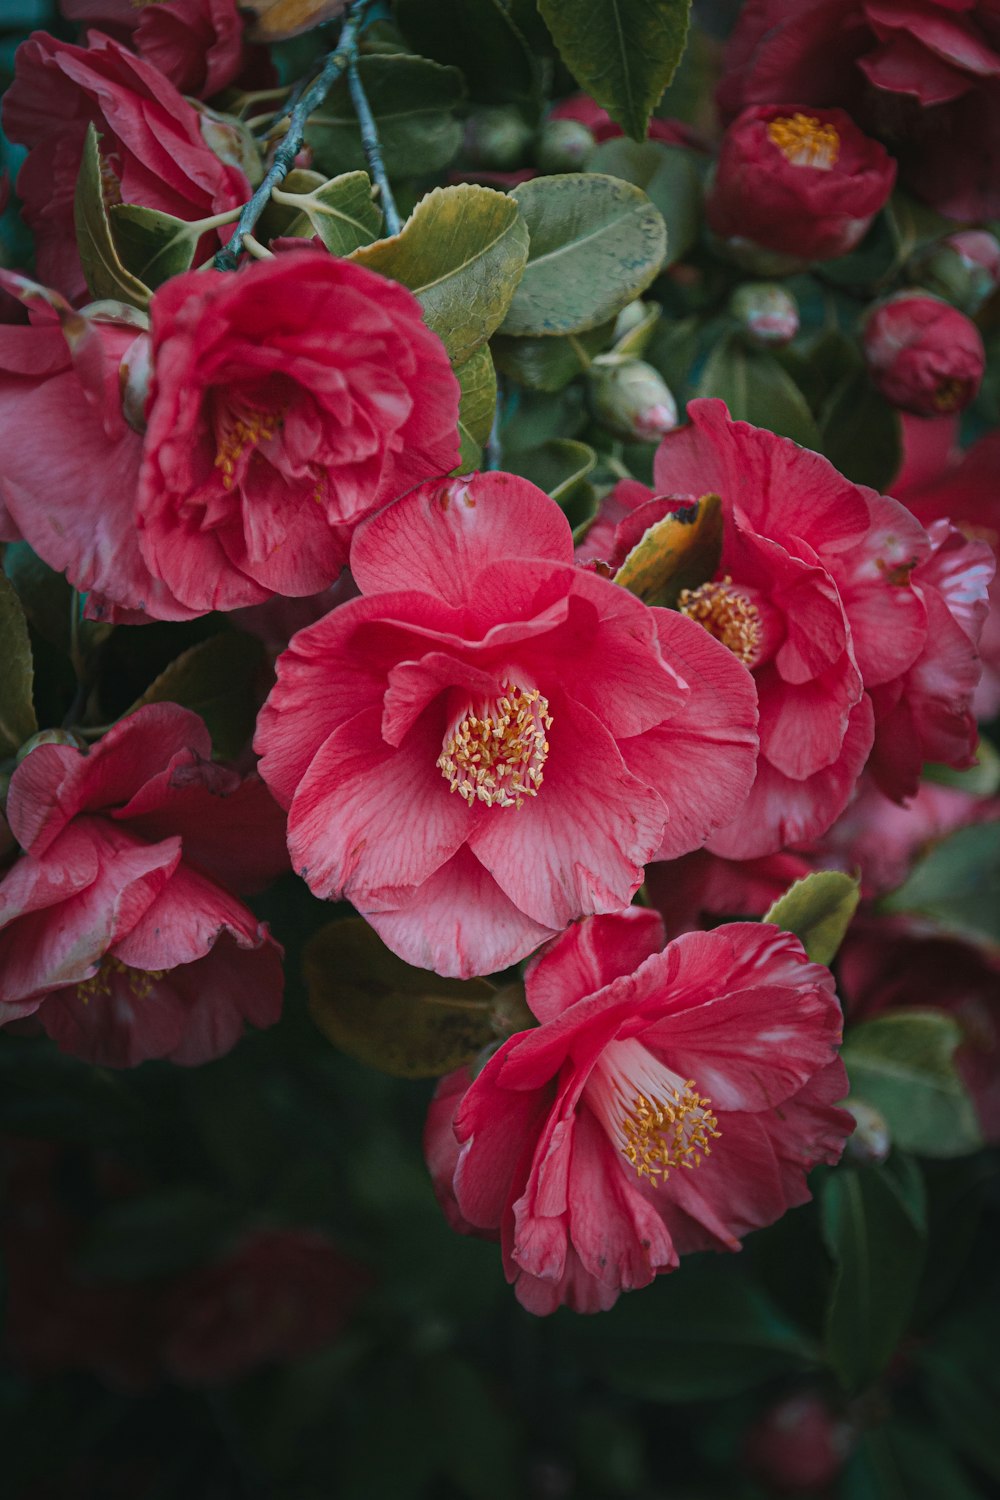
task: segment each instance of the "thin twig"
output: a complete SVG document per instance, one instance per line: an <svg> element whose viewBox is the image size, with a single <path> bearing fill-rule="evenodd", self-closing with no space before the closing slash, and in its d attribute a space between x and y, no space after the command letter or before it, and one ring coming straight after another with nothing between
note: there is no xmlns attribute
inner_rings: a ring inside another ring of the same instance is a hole
<svg viewBox="0 0 1000 1500"><path fill-rule="evenodd" d="M348 69L348 83L354 108L358 119L363 147L372 177L378 187L387 231L390 236L399 234L401 223L385 168L376 124L362 82L355 55L351 57Z"/></svg>

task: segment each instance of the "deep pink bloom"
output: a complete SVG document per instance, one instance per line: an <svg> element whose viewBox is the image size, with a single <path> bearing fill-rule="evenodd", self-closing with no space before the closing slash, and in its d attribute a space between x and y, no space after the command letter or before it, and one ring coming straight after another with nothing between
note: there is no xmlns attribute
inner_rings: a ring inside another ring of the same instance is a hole
<svg viewBox="0 0 1000 1500"><path fill-rule="evenodd" d="M554 120L565 119L574 120L586 126L592 133L598 143L623 136L624 131L599 104L585 93L578 93L561 101L551 109L548 118ZM647 139L669 145L683 146L704 151L705 142L698 132L683 122L671 119L662 119L654 116L650 121L647 132Z"/></svg>
<svg viewBox="0 0 1000 1500"><path fill-rule="evenodd" d="M953 218L983 220L1000 214L1000 13L994 0L746 0L728 45L718 101L727 119L753 104L801 103L845 108L868 133L885 139L897 157L914 192Z"/></svg>
<svg viewBox="0 0 1000 1500"><path fill-rule="evenodd" d="M761 917L794 882L812 873L814 865L802 855L786 851L746 861L726 860L703 849L674 860L655 862L647 868L645 883L650 905L660 913L669 938L684 932L714 926L720 918Z"/></svg>
<svg viewBox="0 0 1000 1500"><path fill-rule="evenodd" d="M742 1462L750 1472L779 1493L797 1496L817 1494L828 1495L857 1441L856 1428L834 1409L826 1397L817 1390L804 1389L774 1402L755 1421L745 1435L742 1446Z"/></svg>
<svg viewBox="0 0 1000 1500"><path fill-rule="evenodd" d="M921 292L902 292L875 307L866 318L863 336L863 349L872 381L889 402L902 409L928 418L963 410L975 397L981 384L985 366L985 350L977 328L965 314L945 302Z"/></svg>
<svg viewBox="0 0 1000 1500"><path fill-rule="evenodd" d="M30 148L17 180L26 220L35 234L39 278L75 302L87 293L76 243L73 204L87 126L93 122L101 138L100 151L107 168L106 199L142 205L191 221L237 207L248 199L252 189L243 171L222 161L204 140L200 114L152 63L137 57L122 45L94 31L88 48L77 47L36 31L16 52L16 78L4 100L4 125L11 139ZM232 230L229 226L201 237L197 261L206 260Z"/></svg>
<svg viewBox="0 0 1000 1500"><path fill-rule="evenodd" d="M125 413L141 423L142 400L131 393L133 372L141 379L150 343L142 317L122 305L119 312L82 313L73 309L61 297L11 273L0 272L0 282L30 309L30 325L0 325L0 537L8 541L23 538L50 567L65 574L76 589L88 594L86 615L128 623L147 618L185 620L198 612L181 604L149 569L141 552L134 518L143 439Z"/></svg>
<svg viewBox="0 0 1000 1500"><path fill-rule="evenodd" d="M664 929L656 913L634 907L618 915L591 918L569 929L530 964L526 978L527 1002L541 1025L508 1038L473 1082L465 1069L444 1079L428 1116L425 1142L435 1187L455 1228L501 1237L506 1275L527 1310L544 1315L564 1303L583 1313L609 1308L622 1291L644 1286L696 1249L739 1249L739 1237L808 1199L805 1172L818 1161L836 1162L853 1121L833 1104L847 1092L846 1074L836 1052L842 1020L829 971L809 962L797 938L765 924L734 924L682 936L663 949Z"/></svg>
<svg viewBox="0 0 1000 1500"><path fill-rule="evenodd" d="M334 1342L359 1298L371 1282L368 1271L347 1257L324 1235L316 1231L285 1228L253 1232L227 1255L180 1278L168 1292L162 1313L166 1333L161 1357L167 1373L187 1385L211 1385L230 1382L269 1362L299 1359Z"/></svg>
<svg viewBox="0 0 1000 1500"><path fill-rule="evenodd" d="M293 865L319 896L350 899L392 949L410 962L446 974L485 974L518 960L581 913L621 909L638 887L646 860L688 852L738 809L753 777L755 708L751 678L733 656L676 612L649 608L625 590L573 566L571 529L556 503L525 480L500 472L423 486L360 527L352 545L351 570L363 594L297 635L277 663L278 681L257 722L261 771L288 812Z"/></svg>
<svg viewBox="0 0 1000 1500"><path fill-rule="evenodd" d="M931 539L900 504L849 482L824 458L770 432L730 420L721 401L693 401L689 407L690 424L663 438L654 463L656 497L634 485L615 487L608 510L585 540L581 559L598 546L612 549L606 559L615 568L653 520L709 492L722 496L725 544L717 577L681 600L681 608L729 646L754 671L760 702L761 752L753 791L734 823L710 837L708 848L730 859L750 859L817 838L846 806L873 744L874 720L870 692L907 681L905 675L930 648L926 591L913 585L910 574L931 554ZM960 711L976 652L967 636L953 661L940 664ZM895 688L881 705L888 714L904 692ZM909 781L893 787L893 795L909 795Z"/></svg>
<svg viewBox="0 0 1000 1500"><path fill-rule="evenodd" d="M819 261L845 255L858 244L891 193L896 173L895 164L881 145L865 136L841 109L805 111L797 107L776 104L752 107L742 112L727 131L721 144L715 176L705 202L708 226L717 236L738 246L750 244L802 262Z"/></svg>
<svg viewBox="0 0 1000 1500"><path fill-rule="evenodd" d="M309 596L335 581L346 558L349 529L421 480L446 473L458 463L458 386L443 346L423 322L418 301L401 285L323 251L306 249L232 272L192 272L169 280L152 301L153 373L138 508L142 548L151 568L185 604L196 610L231 609L264 601L273 594Z"/></svg>
<svg viewBox="0 0 1000 1500"><path fill-rule="evenodd" d="M99 27L132 47L137 53L158 68L182 94L208 98L235 82L249 60L244 42L244 24L235 0L159 0L137 6L130 0L61 0L61 10L68 19Z"/></svg>
<svg viewBox="0 0 1000 1500"><path fill-rule="evenodd" d="M129 1066L153 1056L193 1065L222 1054L236 1044L246 1020L265 1027L278 1019L282 992L281 950L236 893L256 890L282 868L281 817L263 785L212 762L210 737L198 716L171 703L146 706L115 725L87 754L68 744L46 743L32 749L11 776L6 812L13 833L24 852L0 881L0 971L3 975L2 1020L34 1014L63 1049L106 1066Z"/></svg>
<svg viewBox="0 0 1000 1500"><path fill-rule="evenodd" d="M954 935L938 932L905 915L882 917L866 914L853 922L837 959L847 1014L852 1021L865 1020L893 1009L933 1008L948 1011L960 1025L965 1036L955 1055L956 1064L972 1099L984 1137L991 1144L1000 1144L1000 958L994 950L972 944Z"/></svg>

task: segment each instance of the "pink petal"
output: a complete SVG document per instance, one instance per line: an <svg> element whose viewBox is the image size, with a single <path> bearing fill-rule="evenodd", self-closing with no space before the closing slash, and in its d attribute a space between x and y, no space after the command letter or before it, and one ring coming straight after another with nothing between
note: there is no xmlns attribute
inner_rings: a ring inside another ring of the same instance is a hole
<svg viewBox="0 0 1000 1500"><path fill-rule="evenodd" d="M620 975L630 974L650 955L661 950L665 940L663 922L657 912L633 906L620 913L589 917L572 925L531 960L525 974L528 1003L539 1021L551 1021L569 1006L605 987Z"/></svg>

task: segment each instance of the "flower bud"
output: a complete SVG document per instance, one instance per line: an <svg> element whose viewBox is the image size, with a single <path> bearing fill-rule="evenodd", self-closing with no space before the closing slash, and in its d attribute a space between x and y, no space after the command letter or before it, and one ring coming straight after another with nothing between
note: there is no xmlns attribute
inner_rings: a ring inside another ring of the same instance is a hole
<svg viewBox="0 0 1000 1500"><path fill-rule="evenodd" d="M897 294L872 310L863 329L863 349L873 383L892 405L922 416L938 416L959 411L972 402L980 387L985 365L983 342L974 324L961 312L939 299L920 292Z"/></svg>
<svg viewBox="0 0 1000 1500"><path fill-rule="evenodd" d="M677 425L678 414L675 399L657 370L643 361L613 356L599 356L593 363L590 373L590 399L594 415L611 433L626 440L654 442Z"/></svg>
<svg viewBox="0 0 1000 1500"><path fill-rule="evenodd" d="M744 1441L744 1459L748 1469L779 1493L812 1494L823 1491L835 1481L854 1445L854 1429L841 1418L818 1392L804 1391L786 1397L769 1408L750 1429Z"/></svg>
<svg viewBox="0 0 1000 1500"><path fill-rule="evenodd" d="M16 764L20 764L32 751L40 746L47 744L67 745L84 752L87 748L86 742L70 732L60 729L47 729L37 733L23 743L16 754Z"/></svg>
<svg viewBox="0 0 1000 1500"><path fill-rule="evenodd" d="M588 127L579 121L571 119L548 119L540 130L536 151L536 162L542 172L548 174L579 171L583 169L596 144L594 135Z"/></svg>
<svg viewBox="0 0 1000 1500"><path fill-rule="evenodd" d="M465 122L464 151L471 165L490 170L507 171L523 165L534 132L519 111L510 105L479 109Z"/></svg>
<svg viewBox="0 0 1000 1500"><path fill-rule="evenodd" d="M751 343L764 348L784 346L794 338L799 329L799 311L794 297L778 284L757 281L740 286L730 300L730 313L741 323L744 334Z"/></svg>
<svg viewBox="0 0 1000 1500"><path fill-rule="evenodd" d="M938 243L926 247L911 258L908 269L911 279L930 292L946 300L970 316L977 312L1000 283L1000 243L993 234L983 230L967 230L950 235Z"/></svg>
<svg viewBox="0 0 1000 1500"><path fill-rule="evenodd" d="M854 1118L856 1123L855 1132L846 1140L845 1155L861 1164L880 1164L886 1160L891 1150L892 1140L888 1124L881 1112L863 1100L850 1098L843 1105Z"/></svg>

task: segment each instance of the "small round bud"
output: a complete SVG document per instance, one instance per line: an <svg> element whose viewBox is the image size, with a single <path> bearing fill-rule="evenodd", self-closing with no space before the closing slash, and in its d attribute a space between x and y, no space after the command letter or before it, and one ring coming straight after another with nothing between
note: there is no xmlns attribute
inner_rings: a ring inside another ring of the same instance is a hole
<svg viewBox="0 0 1000 1500"><path fill-rule="evenodd" d="M908 268L910 278L922 287L947 301L970 316L977 312L1000 284L1000 243L994 235L984 230L968 230L950 235L938 243L923 248L911 258Z"/></svg>
<svg viewBox="0 0 1000 1500"><path fill-rule="evenodd" d="M902 292L873 308L863 330L863 348L872 382L892 405L922 416L940 416L962 410L973 400L979 390L985 367L985 351L977 328L965 315L946 302L921 292Z"/></svg>
<svg viewBox="0 0 1000 1500"><path fill-rule="evenodd" d="M678 415L675 399L657 370L642 360L599 356L593 363L590 373L590 396L593 414L611 433L626 440L654 442L677 425Z"/></svg>
<svg viewBox="0 0 1000 1500"><path fill-rule="evenodd" d="M856 1125L854 1133L848 1138L845 1149L847 1157L861 1164L876 1165L885 1161L890 1153L892 1142L891 1133L887 1122L881 1112L864 1100L849 1098L844 1106L855 1119Z"/></svg>
<svg viewBox="0 0 1000 1500"><path fill-rule="evenodd" d="M126 350L119 366L119 381L123 415L131 428L142 435L146 430L146 408L152 371L152 344L148 334L142 332Z"/></svg>
<svg viewBox="0 0 1000 1500"><path fill-rule="evenodd" d="M594 135L587 126L578 121L570 119L549 119L541 128L536 149L536 164L544 174L582 171L596 144Z"/></svg>
<svg viewBox="0 0 1000 1500"><path fill-rule="evenodd" d="M781 1494L812 1494L823 1492L836 1480L856 1441L854 1428L839 1415L819 1392L804 1391L784 1397L767 1409L747 1433L743 1449L745 1463L750 1472Z"/></svg>
<svg viewBox="0 0 1000 1500"><path fill-rule="evenodd" d="M509 106L482 108L469 117L465 127L464 152L473 166L496 171L509 171L523 165L534 132L518 110Z"/></svg>
<svg viewBox="0 0 1000 1500"><path fill-rule="evenodd" d="M78 750L86 750L86 743L77 736L68 731L60 729L48 729L36 733L19 748L16 757L16 764L20 764L32 751L40 746L48 744L67 745Z"/></svg>
<svg viewBox="0 0 1000 1500"><path fill-rule="evenodd" d="M765 282L752 282L740 286L730 300L730 312L740 323L747 339L755 345L766 348L783 346L794 338L799 328L799 311L794 297L778 284Z"/></svg>

